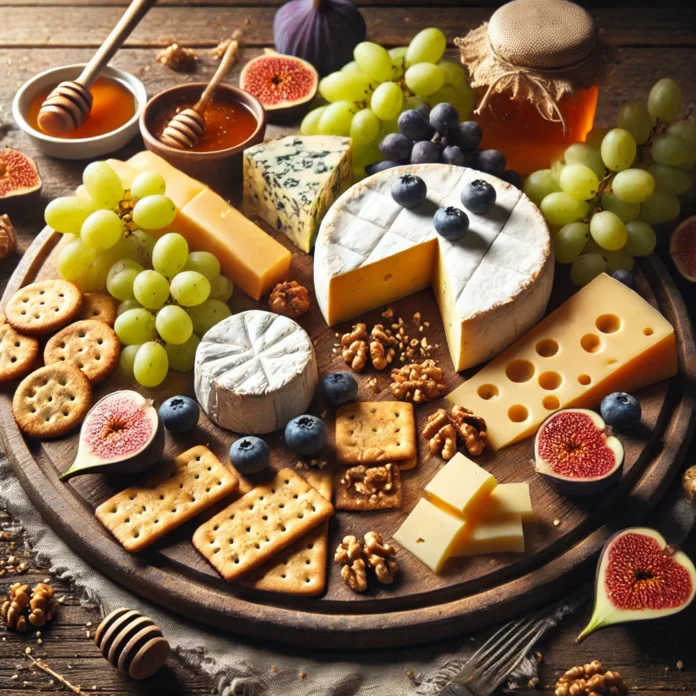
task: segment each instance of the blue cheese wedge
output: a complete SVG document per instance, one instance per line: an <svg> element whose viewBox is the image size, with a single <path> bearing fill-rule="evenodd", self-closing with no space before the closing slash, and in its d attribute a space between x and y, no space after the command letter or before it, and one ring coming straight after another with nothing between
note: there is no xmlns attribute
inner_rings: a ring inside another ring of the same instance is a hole
<svg viewBox="0 0 696 696"><path fill-rule="evenodd" d="M260 218L276 230L283 233L299 248L307 253L311 251L322 219L335 200L352 185L352 171L351 140L342 136L289 136L251 147L244 152L244 174L243 211L246 216Z"/></svg>

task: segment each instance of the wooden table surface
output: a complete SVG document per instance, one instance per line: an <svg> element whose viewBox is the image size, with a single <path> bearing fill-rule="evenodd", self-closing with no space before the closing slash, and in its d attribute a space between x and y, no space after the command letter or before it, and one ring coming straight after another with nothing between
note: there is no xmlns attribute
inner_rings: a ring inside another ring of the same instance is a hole
<svg viewBox="0 0 696 696"><path fill-rule="evenodd" d="M54 161L35 152L11 120L11 102L16 89L30 76L49 67L87 61L123 11L125 0L0 0L0 145L18 148L37 159L44 183L40 204L9 210L18 231L21 254L42 227L43 207L52 197L69 193L78 184L84 164ZM242 60L258 55L264 47L272 46L272 18L281 0L160 0L111 63L142 78L150 95L179 82L210 78L216 64L209 51L249 18L244 34ZM76 594L60 581L51 581L65 599L54 622L43 633L41 646L35 639L8 632L0 633L0 694L65 692L65 688L41 672L30 669L24 653L27 646L57 671L88 692L129 696L137 694L210 694L210 680L181 666L172 658L155 681L139 683L124 679L102 659L91 639L99 615L81 608ZM587 617L589 607L547 637L539 646L542 658L540 689L551 695L557 676L568 667L597 658L626 678L635 693L650 696L672 692L696 694L696 642L693 638L693 611L663 622L651 622L601 631L579 647L573 641ZM655 3L638 8L627 8L623 2L592 3L591 11L608 38L621 48L621 59L601 93L597 124L611 125L621 102L645 99L651 85L666 74L679 80L688 101L696 99L696 9L667 9L668 3ZM444 28L450 41L485 21L498 3L490 0L471 2L440 0L427 4L413 0L359 0L371 39L388 46L403 45L421 28L434 25ZM21 538L9 532L0 538L0 595L13 581L36 583L47 575L29 556ZM189 76L171 72L155 61L156 51L174 41L197 50L200 59L197 71ZM28 570L19 576L4 568L10 555L27 562ZM17 262L17 257L0 263L0 291L4 286ZM680 283L692 308L696 307L694 288ZM122 153L125 157L143 147L137 139ZM0 512L0 529L11 529L11 519ZM696 556L696 540L692 536L685 549ZM239 66L230 81L238 78Z"/></svg>

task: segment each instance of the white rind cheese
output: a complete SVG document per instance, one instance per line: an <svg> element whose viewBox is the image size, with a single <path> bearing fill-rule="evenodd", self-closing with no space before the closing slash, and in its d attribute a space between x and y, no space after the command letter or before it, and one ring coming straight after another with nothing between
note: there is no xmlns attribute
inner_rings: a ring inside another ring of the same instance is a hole
<svg viewBox="0 0 696 696"><path fill-rule="evenodd" d="M297 247L306 252L311 252L320 223L326 212L338 197L353 183L351 139L337 136L288 136L248 148L244 153L244 175L243 212L248 217L256 216L287 236Z"/></svg>
<svg viewBox="0 0 696 696"><path fill-rule="evenodd" d="M341 196L324 218L316 244L314 274L316 297L328 325L333 325L432 285L441 310L453 363L459 371L494 357L540 320L546 309L553 281L554 260L549 230L539 210L521 191L497 178L471 169L441 164L408 165L381 172L358 183ZM433 226L433 216L438 208L452 206L463 209L460 196L465 185L476 179L486 180L496 188L497 198L494 208L483 216L466 211L470 221L469 231L459 240L451 243L438 235ZM390 195L393 180L408 172L423 178L428 188L426 202L413 209L402 208Z"/></svg>
<svg viewBox="0 0 696 696"><path fill-rule="evenodd" d="M197 400L211 420L221 427L237 433L252 434L263 434L283 428L291 419L304 413L312 400L318 380L318 374L314 349L308 334L292 319L261 310L250 310L228 317L205 334L196 352L194 381Z"/></svg>

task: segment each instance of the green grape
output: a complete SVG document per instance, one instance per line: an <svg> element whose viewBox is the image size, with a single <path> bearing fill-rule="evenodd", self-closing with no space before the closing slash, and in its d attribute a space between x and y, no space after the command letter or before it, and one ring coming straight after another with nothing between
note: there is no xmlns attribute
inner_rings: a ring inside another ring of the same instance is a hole
<svg viewBox="0 0 696 696"><path fill-rule="evenodd" d="M436 28L427 28L420 31L411 41L408 47L406 55L406 65L410 67L415 64L424 63L437 63L442 57L445 51L447 42L444 33L440 30Z"/></svg>
<svg viewBox="0 0 696 696"><path fill-rule="evenodd" d="M437 65L433 65L429 63L417 63L408 68L405 75L405 81L407 86L411 91L420 96L428 96L435 93L441 88L444 82L444 73Z"/></svg>
<svg viewBox="0 0 696 696"><path fill-rule="evenodd" d="M648 101L648 109L653 122L659 119L660 121L671 122L676 119L681 109L682 97L680 85L674 80L670 78L662 78L653 86L649 94Z"/></svg>
<svg viewBox="0 0 696 696"><path fill-rule="evenodd" d="M586 253L577 257L573 262L571 268L571 278L574 284L579 286L583 286L605 271L607 266L606 260L600 253Z"/></svg>
<svg viewBox="0 0 696 696"><path fill-rule="evenodd" d="M169 368L169 361L167 353L164 346L154 341L150 341L143 344L136 354L133 366L133 372L136 380L143 386L150 388L158 386L163 382L167 375Z"/></svg>
<svg viewBox="0 0 696 696"><path fill-rule="evenodd" d="M168 278L172 278L184 268L187 262L189 255L189 247L185 238L180 234L171 232L164 235L155 242L152 252L152 264L154 269Z"/></svg>
<svg viewBox="0 0 696 696"><path fill-rule="evenodd" d="M381 124L379 119L371 109L366 108L357 112L353 118L350 128L350 136L353 141L354 145L364 145L375 141L379 135Z"/></svg>
<svg viewBox="0 0 696 696"><path fill-rule="evenodd" d="M623 248L627 240L627 232L625 223L616 215L609 211L604 211L594 214L590 221L590 232L592 237L602 249L611 251Z"/></svg>
<svg viewBox="0 0 696 696"><path fill-rule="evenodd" d="M646 256L652 252L656 245L656 236L652 227L646 222L639 220L634 220L626 224L628 236L626 244L623 250L628 254L639 257Z"/></svg>
<svg viewBox="0 0 696 696"><path fill-rule="evenodd" d="M348 136L350 131L350 126L355 113L358 109L356 105L352 102L346 101L338 101L327 106L319 121L319 133L325 135L333 135Z"/></svg>
<svg viewBox="0 0 696 696"><path fill-rule="evenodd" d="M300 129L301 134L306 135L317 135L320 133L319 128L319 124L322 116L328 106L321 106L310 111L301 122Z"/></svg>
<svg viewBox="0 0 696 696"><path fill-rule="evenodd" d="M134 223L140 228L146 230L157 230L162 229L170 225L176 217L176 208L173 202L167 196L161 195L152 195L137 201L133 209L132 214Z"/></svg>
<svg viewBox="0 0 696 696"><path fill-rule="evenodd" d="M214 300L208 299L200 305L186 309L193 323L193 331L199 335L203 335L210 329L224 319L231 315L231 311L227 304L219 300Z"/></svg>
<svg viewBox="0 0 696 696"><path fill-rule="evenodd" d="M639 219L651 225L658 225L673 221L679 217L681 207L679 199L675 195L656 190L650 198L641 204L641 210Z"/></svg>
<svg viewBox="0 0 696 696"><path fill-rule="evenodd" d="M156 331L155 318L152 313L145 309L136 309L128 310L117 316L114 329L118 337L122 344L127 345L143 344L156 338Z"/></svg>
<svg viewBox="0 0 696 696"><path fill-rule="evenodd" d="M111 249L97 254L95 261L90 265L82 276L74 281L80 288L84 292L91 292L105 289L106 280L110 267L115 261L111 254Z"/></svg>
<svg viewBox="0 0 696 696"><path fill-rule="evenodd" d="M648 199L652 194L655 188L655 181L650 173L642 169L632 168L618 172L612 181L612 190L614 195L622 201L632 203L640 203Z"/></svg>
<svg viewBox="0 0 696 696"><path fill-rule="evenodd" d="M581 222L576 222L563 226L553 237L555 258L558 263L567 264L571 263L583 250L590 237L589 225Z"/></svg>
<svg viewBox="0 0 696 696"><path fill-rule="evenodd" d="M83 183L89 194L96 208L112 209L116 207L123 198L124 192L122 183L116 172L106 162L100 161L89 164L85 169L83 173Z"/></svg>
<svg viewBox="0 0 696 696"><path fill-rule="evenodd" d="M355 48L353 53L355 61L363 73L376 82L381 83L390 79L392 68L392 60L387 51L381 46L372 42L366 41L358 44Z"/></svg>
<svg viewBox="0 0 696 696"><path fill-rule="evenodd" d="M565 165L563 161L559 160L555 160L551 165L550 171L556 182L559 190L560 190L560 176L563 169Z"/></svg>
<svg viewBox="0 0 696 696"><path fill-rule="evenodd" d="M188 372L194 369L195 356L197 348L200 342L200 338L194 333L184 344L179 345L169 344L165 344L165 349L169 359L169 366L174 370L180 372Z"/></svg>
<svg viewBox="0 0 696 696"><path fill-rule="evenodd" d="M637 143L641 145L646 143L649 138L652 131L653 124L650 114L646 105L640 102L624 103L619 112L617 118L617 126L628 131L633 137Z"/></svg>
<svg viewBox="0 0 696 696"><path fill-rule="evenodd" d="M354 166L361 168L373 163L378 162L383 158L379 149L379 145L381 138L378 138L372 142L365 145L358 145L353 148L353 162ZM387 122L384 126L389 126L392 122ZM382 129L386 133L386 127Z"/></svg>
<svg viewBox="0 0 696 696"><path fill-rule="evenodd" d="M599 128L594 128L588 132L585 138L585 143L598 150L600 149L602 141L606 135L609 131L609 128L601 128L597 127Z"/></svg>
<svg viewBox="0 0 696 696"><path fill-rule="evenodd" d="M422 97L415 95L411 95L405 99L404 103L403 110L416 109L425 106L429 106L428 102Z"/></svg>
<svg viewBox="0 0 696 696"><path fill-rule="evenodd" d="M365 75L349 72L338 71L330 74L323 78L319 84L319 91L321 95L326 101L333 102L344 100L356 102L365 100L369 90L369 80Z"/></svg>
<svg viewBox="0 0 696 696"><path fill-rule="evenodd" d="M188 313L181 307L174 305L169 305L162 308L156 315L156 329L159 335L165 342L177 345L183 344L190 338L193 332L193 323Z"/></svg>
<svg viewBox="0 0 696 696"><path fill-rule="evenodd" d="M613 194L605 194L601 196L600 204L603 209L610 211L617 215L622 221L627 222L631 220L637 219L640 214L640 205L637 203L630 203L621 200Z"/></svg>
<svg viewBox="0 0 696 696"><path fill-rule="evenodd" d="M221 274L210 280L211 288L209 298L225 301L229 300L233 294L234 286L231 280Z"/></svg>
<svg viewBox="0 0 696 696"><path fill-rule="evenodd" d="M671 123L667 129L667 133L677 136L689 143L692 148L696 148L696 118L691 118Z"/></svg>
<svg viewBox="0 0 696 696"><path fill-rule="evenodd" d="M87 199L77 196L70 196L68 197L60 197L53 200L47 205L44 215L46 224L57 231L66 234L73 234L78 235L84 222L96 209L91 199Z"/></svg>
<svg viewBox="0 0 696 696"><path fill-rule="evenodd" d="M364 75L364 74L358 65L355 61L350 61L344 65L341 69L342 72L350 73L354 73Z"/></svg>
<svg viewBox="0 0 696 696"><path fill-rule="evenodd" d="M630 271L633 269L635 262L633 256L626 252L625 247L623 250L609 251L605 251L604 255L607 261L607 272L612 274L618 270L625 270Z"/></svg>
<svg viewBox="0 0 696 696"><path fill-rule="evenodd" d="M144 252L133 235L128 233L127 236L123 236L116 244L108 250L108 256L114 256L117 260L126 259L134 260L144 265L149 265L149 258Z"/></svg>
<svg viewBox="0 0 696 696"><path fill-rule="evenodd" d="M393 82L384 82L377 87L371 96L370 105L372 112L382 121L388 121L398 116L401 111L403 103L403 93L399 86Z"/></svg>
<svg viewBox="0 0 696 696"><path fill-rule="evenodd" d="M473 110L475 100L475 96L471 88L466 88L461 90L450 85L445 84L433 94L425 98L431 107L444 102L452 104L458 112L460 121L468 119L471 115Z"/></svg>
<svg viewBox="0 0 696 696"><path fill-rule="evenodd" d="M186 307L191 307L199 305L205 301L209 296L211 288L209 280L200 273L193 271L183 271L175 276L172 280L170 288L172 296L177 303Z"/></svg>
<svg viewBox="0 0 696 696"><path fill-rule="evenodd" d="M100 251L111 248L121 239L123 228L121 220L117 214L110 210L101 209L94 212L84 222L81 229L81 237L84 243L91 248Z"/></svg>
<svg viewBox="0 0 696 696"><path fill-rule="evenodd" d="M131 309L139 309L143 307L133 298L120 302L117 311L117 316L119 316L125 312Z"/></svg>
<svg viewBox="0 0 696 696"><path fill-rule="evenodd" d="M637 147L636 142L631 134L627 130L620 128L614 128L608 132L602 141L601 148L601 156L606 166L613 171L620 171L629 168L635 159L637 151Z"/></svg>
<svg viewBox="0 0 696 696"><path fill-rule="evenodd" d="M79 237L74 237L60 252L57 261L57 268L61 276L66 280L71 281L75 281L83 275L86 267L89 267L96 259L97 255L96 251L86 246Z"/></svg>
<svg viewBox="0 0 696 696"><path fill-rule="evenodd" d="M144 171L137 175L130 185L130 190L133 200L141 199L153 195L161 195L165 194L166 188L166 183L163 177L158 172L150 171Z"/></svg>
<svg viewBox="0 0 696 696"><path fill-rule="evenodd" d="M682 169L668 166L662 164L654 163L648 166L648 170L652 176L655 182L655 188L660 191L677 195L681 195L687 192L692 183L691 178L688 172Z"/></svg>
<svg viewBox="0 0 696 696"><path fill-rule="evenodd" d="M564 192L553 192L544 197L540 205L541 210L546 220L552 224L562 226L583 219L588 215L590 207L586 201L579 200Z"/></svg>
<svg viewBox="0 0 696 696"><path fill-rule="evenodd" d="M567 164L561 172L560 179L561 189L574 198L581 200L590 200L596 193L599 186L599 180L596 174L588 167L582 164Z"/></svg>
<svg viewBox="0 0 696 696"><path fill-rule="evenodd" d="M656 163L681 168L688 168L690 161L690 149L688 143L680 137L669 134L664 134L654 139L652 143L651 150L652 158Z"/></svg>
<svg viewBox="0 0 696 696"><path fill-rule="evenodd" d="M144 271L143 266L134 260L127 259L123 259L112 265L108 273L106 280L106 287L108 292L115 298L122 302L132 299L134 297L133 288L134 281L138 275Z"/></svg>
<svg viewBox="0 0 696 696"><path fill-rule="evenodd" d="M405 60L407 51L407 47L403 46L401 47L393 48L388 50L388 53L392 61L392 67L391 80L395 81L403 77L405 70Z"/></svg>
<svg viewBox="0 0 696 696"><path fill-rule="evenodd" d="M120 354L119 363L120 367L126 376L132 377L133 373L134 363L136 355L141 346L138 344L123 347Z"/></svg>
<svg viewBox="0 0 696 696"><path fill-rule="evenodd" d="M601 247L594 239L590 237L583 251L583 254L590 253L598 253L602 255L606 258L606 256L609 252Z"/></svg>
<svg viewBox="0 0 696 696"><path fill-rule="evenodd" d="M551 169L543 169L532 173L526 179L524 183L524 192L536 205L540 205L543 199L550 194L556 192L560 191L560 186L557 180L552 174Z"/></svg>
<svg viewBox="0 0 696 696"><path fill-rule="evenodd" d="M459 64L446 60L440 60L437 64L443 72L444 78L444 83L447 85L451 85L458 89L464 90L469 88L469 84L468 75L465 69Z"/></svg>
<svg viewBox="0 0 696 696"><path fill-rule="evenodd" d="M374 145L378 145L381 140L389 133L395 133L399 132L398 123L398 115L393 118L387 121L383 121L381 127L380 136L375 143L371 143L368 147ZM381 160L381 153L380 156L375 161Z"/></svg>
<svg viewBox="0 0 696 696"><path fill-rule="evenodd" d="M205 251L194 251L189 254L183 270L197 271L212 281L216 277L220 274L221 269L219 260L212 253Z"/></svg>
<svg viewBox="0 0 696 696"><path fill-rule="evenodd" d="M151 310L157 310L161 308L169 298L170 290L169 282L165 276L154 270L145 270L137 275L133 284L133 294L136 300L144 307Z"/></svg>
<svg viewBox="0 0 696 696"><path fill-rule="evenodd" d="M580 164L590 168L599 179L605 178L605 167L600 154L598 150L585 143L576 143L569 146L564 153L564 160L566 164Z"/></svg>
<svg viewBox="0 0 696 696"><path fill-rule="evenodd" d="M89 193L84 185L80 183L75 191L75 195L80 198L91 202L91 197L90 199Z"/></svg>
<svg viewBox="0 0 696 696"><path fill-rule="evenodd" d="M134 229L127 238L134 240L133 242L139 251L139 256L146 261L151 261L156 239L144 230Z"/></svg>

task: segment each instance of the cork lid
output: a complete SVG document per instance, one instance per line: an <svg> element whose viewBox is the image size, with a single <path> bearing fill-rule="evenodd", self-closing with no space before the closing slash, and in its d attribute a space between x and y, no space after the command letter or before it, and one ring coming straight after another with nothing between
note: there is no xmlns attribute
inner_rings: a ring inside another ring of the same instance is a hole
<svg viewBox="0 0 696 696"><path fill-rule="evenodd" d="M585 9L568 0L514 0L499 8L492 16L488 26L488 35L491 47L499 57L513 65L526 68L547 69L567 68L584 60L593 52L597 38L593 19Z"/></svg>

